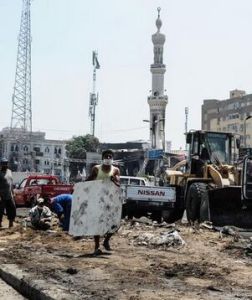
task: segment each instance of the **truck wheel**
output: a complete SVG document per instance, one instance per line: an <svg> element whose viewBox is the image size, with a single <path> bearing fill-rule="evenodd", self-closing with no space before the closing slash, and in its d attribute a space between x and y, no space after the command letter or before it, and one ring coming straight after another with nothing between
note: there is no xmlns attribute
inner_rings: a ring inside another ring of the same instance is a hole
<svg viewBox="0 0 252 300"><path fill-rule="evenodd" d="M199 220L200 216L200 210L202 199L203 194L205 193L207 189L207 185L204 183L196 182L198 183L192 183L187 193L186 200L186 209L187 217L188 221L195 222L193 221Z"/></svg>
<svg viewBox="0 0 252 300"><path fill-rule="evenodd" d="M210 217L209 204L209 197L207 192L205 192L202 196L202 198L200 208L200 222L209 221L210 221Z"/></svg>
<svg viewBox="0 0 252 300"><path fill-rule="evenodd" d="M156 222L161 223L162 219L162 215L161 212L153 212L151 216L151 219L154 221L158 221Z"/></svg>

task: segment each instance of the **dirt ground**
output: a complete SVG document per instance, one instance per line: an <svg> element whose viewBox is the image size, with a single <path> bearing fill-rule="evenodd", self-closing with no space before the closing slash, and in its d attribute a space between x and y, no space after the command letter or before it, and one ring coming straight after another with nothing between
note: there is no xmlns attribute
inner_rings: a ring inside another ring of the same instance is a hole
<svg viewBox="0 0 252 300"><path fill-rule="evenodd" d="M206 228L196 229L177 223L175 227L185 242L183 246L170 246L138 245L137 241L142 234L152 234L156 236L174 229L173 227L161 227L127 221L123 221L120 230L112 237L111 246L114 250L110 253L105 251L103 255L96 257L91 255L94 246L93 239L89 238L76 240L62 231L55 225L52 232L45 232L35 231L30 228L24 229L22 225L22 218L19 217L13 229L3 228L0 232L0 263L15 263L23 270L33 274L33 278L46 280L51 283L55 282L60 283L69 289L79 299L118 299L122 300L165 299L252 299L252 251L249 246L250 241L227 235L221 235L217 232Z"/></svg>

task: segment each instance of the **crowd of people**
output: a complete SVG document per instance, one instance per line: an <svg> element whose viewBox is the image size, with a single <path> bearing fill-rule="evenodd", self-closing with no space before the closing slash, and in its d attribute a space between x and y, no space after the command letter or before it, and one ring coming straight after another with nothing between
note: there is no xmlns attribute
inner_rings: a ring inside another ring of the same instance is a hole
<svg viewBox="0 0 252 300"><path fill-rule="evenodd" d="M51 198L47 198L39 197L36 202L36 205L29 210L29 215L26 220L34 230L50 230L52 226L53 213L57 216L59 225L63 231L67 232L69 231L71 211L73 196L70 194L61 194ZM9 227L12 227L14 223L16 215L16 208L13 193L13 182L11 170L8 167L8 160L2 159L0 163L0 227L2 227L2 222L4 213L5 211L9 222ZM105 150L102 154L102 163L93 167L90 174L86 179L86 181L101 180L112 180L118 187L120 184L120 173L119 168L113 166L113 150ZM100 236L94 236L94 254L98 255L102 253L100 246ZM109 232L104 237L103 245L106 250L110 251L111 249L109 241L113 234Z"/></svg>

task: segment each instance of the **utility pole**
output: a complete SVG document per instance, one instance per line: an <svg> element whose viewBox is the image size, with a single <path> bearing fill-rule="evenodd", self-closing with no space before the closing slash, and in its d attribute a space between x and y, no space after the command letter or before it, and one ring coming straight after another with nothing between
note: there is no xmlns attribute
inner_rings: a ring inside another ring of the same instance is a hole
<svg viewBox="0 0 252 300"><path fill-rule="evenodd" d="M98 53L95 51L93 51L92 54L93 73L93 88L92 93L90 93L89 113L89 115L91 119L91 133L94 137L95 133L95 120L96 114L95 116L96 106L98 103L98 93L96 93L96 70L99 69L100 69L100 65L98 61Z"/></svg>
<svg viewBox="0 0 252 300"><path fill-rule="evenodd" d="M187 107L185 107L185 134L187 134L188 130L188 120L189 108ZM187 147L187 143L185 143L185 150L187 151L188 150Z"/></svg>

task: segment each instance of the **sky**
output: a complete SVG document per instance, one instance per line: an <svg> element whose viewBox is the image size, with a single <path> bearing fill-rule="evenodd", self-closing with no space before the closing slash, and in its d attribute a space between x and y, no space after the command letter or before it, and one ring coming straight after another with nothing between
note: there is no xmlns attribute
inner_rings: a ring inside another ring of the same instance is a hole
<svg viewBox="0 0 252 300"><path fill-rule="evenodd" d="M32 96L33 130L46 132L46 139L68 139L75 136L91 133L91 122L88 115L89 107L89 94L92 90L92 50L98 51L98 59L101 67L97 72L97 91L100 95L96 111L96 123L95 134L101 142L122 142L149 139L149 124L142 121L149 118L149 108L147 100L151 86L150 66L153 62L153 45L151 41L151 35L156 32L157 7L161 7L162 32L167 36L164 48L164 61L166 68L164 85L169 99L166 111L166 140L172 141L172 149L185 148L185 107L189 107L188 129L201 129L201 107L204 99L228 99L230 90L238 88L252 94L252 0L105 0L34 0L31 5L32 41ZM12 97L15 74L18 36L22 5L22 0L0 0L0 102L1 106L0 129L9 126L11 121Z"/></svg>

